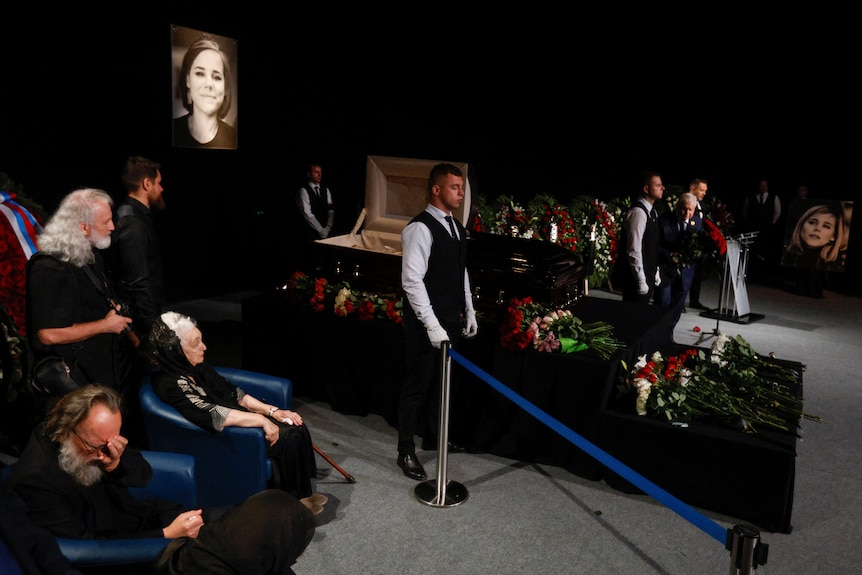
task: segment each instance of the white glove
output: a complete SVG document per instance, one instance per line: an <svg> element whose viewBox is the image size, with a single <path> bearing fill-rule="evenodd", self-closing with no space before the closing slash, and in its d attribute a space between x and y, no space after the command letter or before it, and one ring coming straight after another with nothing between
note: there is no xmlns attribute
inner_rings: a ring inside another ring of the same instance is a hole
<svg viewBox="0 0 862 575"><path fill-rule="evenodd" d="M466 326L462 331L462 335L467 338L473 338L477 333L478 329L478 325L476 317L476 314L474 310L470 310L466 312Z"/></svg>
<svg viewBox="0 0 862 575"><path fill-rule="evenodd" d="M638 294L641 295L645 295L649 292L649 288L645 280L639 280L638 283Z"/></svg>
<svg viewBox="0 0 862 575"><path fill-rule="evenodd" d="M448 334L441 326L438 325L434 327L426 328L427 332L430 342L434 347L440 349L442 342L446 341L446 342L450 341Z"/></svg>
<svg viewBox="0 0 862 575"><path fill-rule="evenodd" d="M331 231L331 227L327 226L323 228L322 229L322 238L320 239L327 239Z"/></svg>
<svg viewBox="0 0 862 575"><path fill-rule="evenodd" d="M660 268L657 268L655 276L655 286L657 287L661 285L661 273Z"/></svg>

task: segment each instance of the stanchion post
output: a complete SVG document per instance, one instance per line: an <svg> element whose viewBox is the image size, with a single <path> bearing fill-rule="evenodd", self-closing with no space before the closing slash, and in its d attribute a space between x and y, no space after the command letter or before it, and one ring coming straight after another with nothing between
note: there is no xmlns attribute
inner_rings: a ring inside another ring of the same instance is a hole
<svg viewBox="0 0 862 575"><path fill-rule="evenodd" d="M754 526L742 524L728 530L726 548L731 551L731 559L729 575L751 575L752 571L759 565L766 565L768 553L768 545L761 542L759 532Z"/></svg>
<svg viewBox="0 0 862 575"><path fill-rule="evenodd" d="M417 485L415 489L415 495L422 502L435 507L451 507L464 502L469 495L467 489L460 483L447 480L448 452L448 439L451 367L451 358L449 354L450 342L444 341L441 345L441 383L440 406L438 425L437 468L437 480L427 480Z"/></svg>

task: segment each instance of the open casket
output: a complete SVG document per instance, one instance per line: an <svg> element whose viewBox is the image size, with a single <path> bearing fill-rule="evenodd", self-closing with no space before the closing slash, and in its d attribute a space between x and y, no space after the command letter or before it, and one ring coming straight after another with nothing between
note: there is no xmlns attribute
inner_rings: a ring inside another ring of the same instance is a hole
<svg viewBox="0 0 862 575"><path fill-rule="evenodd" d="M413 217L425 209L427 202L427 179L432 168L439 161L378 156L367 156L365 207L350 233L313 242L311 258L315 269L309 270L328 278L347 282L357 289L393 294L400 292L401 254L401 232ZM572 303L585 292L585 266L579 257L561 246L542 241L472 232L469 223L471 216L471 190L467 163L452 161L464 174L465 200L454 214L468 230L467 264L477 309L485 312L500 309L508 298L531 296L536 301L548 302L562 307Z"/></svg>

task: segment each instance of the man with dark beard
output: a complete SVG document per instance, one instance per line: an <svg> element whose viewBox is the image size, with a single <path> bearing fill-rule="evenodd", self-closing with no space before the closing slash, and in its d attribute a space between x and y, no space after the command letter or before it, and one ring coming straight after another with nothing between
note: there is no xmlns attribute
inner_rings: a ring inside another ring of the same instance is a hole
<svg viewBox="0 0 862 575"><path fill-rule="evenodd" d="M13 489L27 504L28 516L38 525L58 536L84 539L173 538L155 565L157 573L176 574L216 573L244 575L285 574L311 540L315 530L313 514L297 499L282 490L266 490L250 497L239 505L228 510L204 509L183 510L178 504L156 499L136 500L127 488L146 485L152 477L152 469L138 449L128 446L128 440L120 434L122 419L121 398L115 390L104 386L88 385L63 395L50 411L45 422L35 430L17 463L10 480Z"/></svg>
<svg viewBox="0 0 862 575"><path fill-rule="evenodd" d="M128 196L117 208L115 215L115 230L112 235L112 245L108 253L108 271L113 280L118 294L122 300L129 303L133 329L139 340L148 334L153 323L161 313L166 300L165 294L163 265L160 241L153 221L153 211L163 211L166 206L163 194L161 164L140 156L134 156L127 159L120 176Z"/></svg>

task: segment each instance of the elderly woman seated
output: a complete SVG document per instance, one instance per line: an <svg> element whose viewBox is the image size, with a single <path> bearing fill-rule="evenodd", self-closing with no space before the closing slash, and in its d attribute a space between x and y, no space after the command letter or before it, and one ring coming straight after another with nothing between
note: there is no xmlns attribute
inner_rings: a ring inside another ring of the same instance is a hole
<svg viewBox="0 0 862 575"><path fill-rule="evenodd" d="M311 480L316 474L313 446L309 431L298 413L265 403L246 393L226 379L204 360L206 348L202 334L193 318L175 312L164 312L154 324L146 342L148 353L159 369L152 379L154 391L162 401L172 406L191 422L211 432L219 432L226 426L261 427L268 445L267 453L276 466L281 488L300 499L315 515L319 514L327 500L326 496L312 491Z"/></svg>

